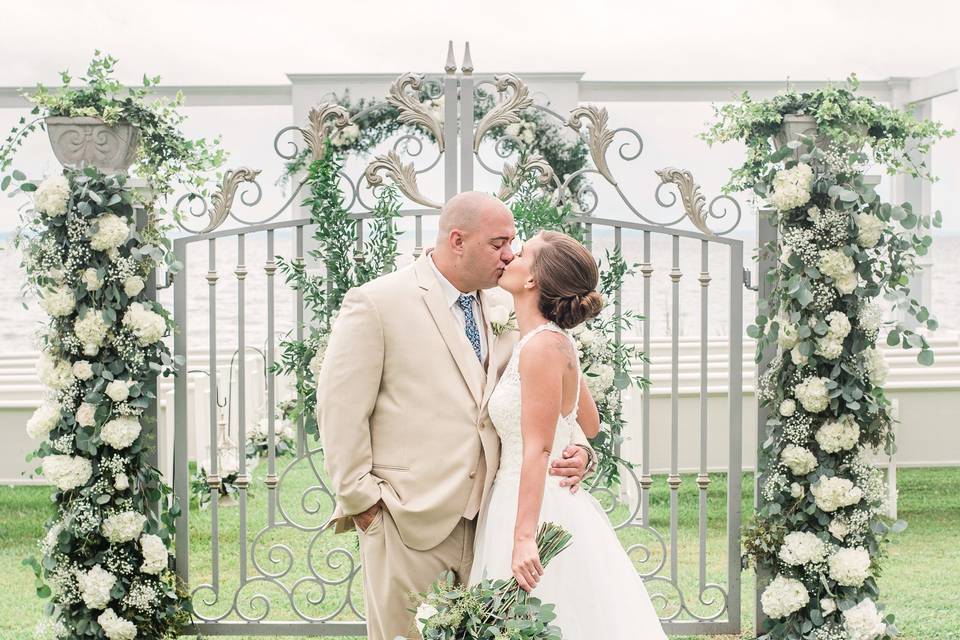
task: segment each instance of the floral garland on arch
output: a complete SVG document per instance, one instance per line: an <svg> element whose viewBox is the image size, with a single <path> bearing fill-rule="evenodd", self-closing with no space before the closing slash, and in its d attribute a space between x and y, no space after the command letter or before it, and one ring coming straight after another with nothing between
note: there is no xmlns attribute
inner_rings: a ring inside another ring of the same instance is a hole
<svg viewBox="0 0 960 640"><path fill-rule="evenodd" d="M773 209L770 220L778 228L779 246L760 247L779 259L769 276L772 294L760 303L761 313L747 333L758 340L758 363L768 345L777 347L776 355L759 382L758 398L770 411L760 455L760 507L743 540L748 559L773 578L761 593L762 610L772 621L763 638L782 640L873 640L895 636L894 615L884 615L876 580L888 535L906 526L885 519L886 486L881 471L872 465L870 454L880 448L894 452L890 403L883 389L888 367L875 343L888 326L887 344L920 347L919 362L929 365L934 358L925 337L915 331L917 323L936 329L929 311L910 298L907 283L917 259L930 245L929 230L941 217L914 213L908 202L897 206L883 202L862 174L871 159L893 171L926 176L925 166L910 164L909 145L926 146L950 131L855 95L855 80L846 88L829 87L813 93L789 93L761 103L746 100L717 109L718 121L706 136L708 142L745 139L749 150L746 165L734 171L730 189L749 187ZM816 137L781 138L777 151L770 147L770 137L777 135L785 115L811 116ZM882 294L915 317L914 324L885 322L877 298ZM869 144L872 158L860 148Z"/></svg>

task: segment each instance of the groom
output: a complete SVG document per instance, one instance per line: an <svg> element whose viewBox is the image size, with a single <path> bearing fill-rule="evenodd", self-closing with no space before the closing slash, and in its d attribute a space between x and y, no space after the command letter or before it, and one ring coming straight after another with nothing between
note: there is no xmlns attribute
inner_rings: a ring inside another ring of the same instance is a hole
<svg viewBox="0 0 960 640"><path fill-rule="evenodd" d="M436 248L422 255L413 265L378 278L347 293L329 339L317 385L316 414L325 455L325 466L338 500L332 518L337 533L357 528L364 576L368 637L374 640L393 640L397 635L416 637L410 593L422 592L445 571L452 570L459 581L466 582L471 569L476 522L499 465L500 443L486 410L487 402L516 342L517 332L495 335L487 319L495 306L512 307L512 298L495 286L506 265L514 258L510 246L516 232L512 214L502 202L484 193L464 192L449 200L441 211ZM566 448L563 459L552 461L551 470L576 492L593 454L581 432L579 445Z"/></svg>

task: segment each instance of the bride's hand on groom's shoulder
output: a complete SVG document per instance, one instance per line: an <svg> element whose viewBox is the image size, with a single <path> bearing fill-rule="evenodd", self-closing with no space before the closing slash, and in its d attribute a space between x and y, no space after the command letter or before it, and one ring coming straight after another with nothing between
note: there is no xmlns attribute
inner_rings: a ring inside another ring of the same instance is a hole
<svg viewBox="0 0 960 640"><path fill-rule="evenodd" d="M381 508L381 503L377 502L367 510L352 517L356 527L362 531L366 531L366 530L372 522Z"/></svg>
<svg viewBox="0 0 960 640"><path fill-rule="evenodd" d="M536 539L531 537L514 541L512 564L512 572L520 587L530 593L537 585L544 571L540 561Z"/></svg>

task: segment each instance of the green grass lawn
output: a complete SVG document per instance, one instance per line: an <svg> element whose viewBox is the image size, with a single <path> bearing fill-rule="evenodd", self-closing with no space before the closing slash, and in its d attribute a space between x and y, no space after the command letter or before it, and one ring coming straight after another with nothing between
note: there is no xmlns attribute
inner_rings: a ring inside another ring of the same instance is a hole
<svg viewBox="0 0 960 640"><path fill-rule="evenodd" d="M960 637L960 608L953 604L960 585L960 469L909 469L899 472L900 514L910 525L891 545L880 585L887 608L896 614L902 637L911 640L955 640ZM0 487L0 638L13 640L28 639L44 605L34 595L32 574L19 561L34 552L50 509L49 490L41 487ZM354 537L282 528L268 531L257 546L259 568L272 572L289 571L279 580L288 585L308 574L308 558L325 579L335 582L346 577L348 566L338 563L346 557L332 550L340 548L356 552ZM698 527L697 488L693 476L684 476L679 498L678 521L678 580L688 600L695 600L698 581ZM707 581L726 585L726 478L715 473L708 492ZM331 504L314 494L301 504L303 491L315 483L315 476L309 465L301 464L289 470L278 502L287 515L308 529L326 520ZM231 597L238 583L240 536L237 507L220 509L219 548L221 600ZM210 509L201 511L191 506L191 584L195 586L211 579ZM266 524L267 493L261 481L266 467L262 463L255 471L255 493L248 506L247 546ZM649 570L664 562L660 575L669 576L669 537L665 553L650 534L632 527L619 533L624 544L646 543L652 552L640 570ZM650 496L651 528L668 535L670 495L664 477L657 477ZM311 606L309 589L295 590L295 603L311 615L330 615L345 597L346 585L331 584L322 603ZM279 589L261 585L256 591L266 596L272 619L291 619L289 602ZM753 575L742 573L744 638L752 638ZM743 514L749 514L752 501L752 476L743 476ZM361 584L357 580L351 590L351 598L362 611ZM208 616L224 610L222 602L206 606L194 599ZM262 603L253 602L242 608L248 616L262 611ZM268 554L273 543L283 543L290 551L291 562L283 551ZM710 607L700 607L699 613L710 613ZM613 512L615 522L624 509ZM350 614L342 614L337 619L352 619ZM209 591L197 595L209 599ZM254 574L249 557L250 576Z"/></svg>

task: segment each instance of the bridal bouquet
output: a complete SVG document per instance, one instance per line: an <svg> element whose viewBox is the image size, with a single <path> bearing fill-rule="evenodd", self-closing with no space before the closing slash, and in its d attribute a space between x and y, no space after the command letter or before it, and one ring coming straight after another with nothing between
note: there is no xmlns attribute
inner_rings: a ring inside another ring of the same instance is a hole
<svg viewBox="0 0 960 640"><path fill-rule="evenodd" d="M454 585L453 574L449 572L433 585L430 591L418 597L419 603L416 613L417 626L424 640L504 640L508 639L541 640L559 640L562 636L559 628L550 624L555 618L554 605L543 603L520 588L515 578L494 581L486 579L471 587ZM544 523L538 532L537 543L541 562L544 567L570 544L571 534L555 523Z"/></svg>

